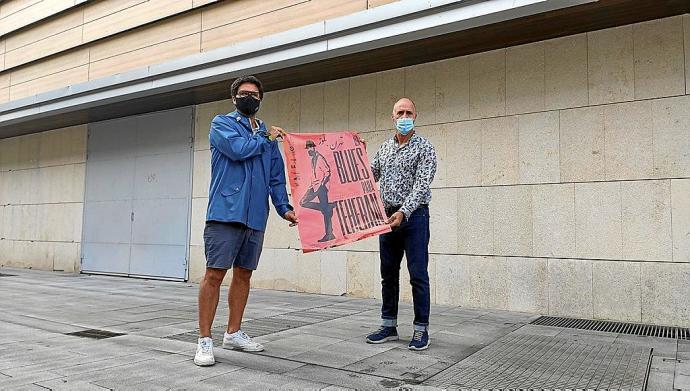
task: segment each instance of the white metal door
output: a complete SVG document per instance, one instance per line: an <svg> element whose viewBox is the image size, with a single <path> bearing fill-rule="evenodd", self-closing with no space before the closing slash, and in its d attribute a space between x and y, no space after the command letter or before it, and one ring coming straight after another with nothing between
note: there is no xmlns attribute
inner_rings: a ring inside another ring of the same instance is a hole
<svg viewBox="0 0 690 391"><path fill-rule="evenodd" d="M193 108L184 108L90 124L87 149L85 206L82 248L82 270L88 272L140 276L181 280L186 278L188 254L189 221L191 198L191 170L193 147Z"/></svg>

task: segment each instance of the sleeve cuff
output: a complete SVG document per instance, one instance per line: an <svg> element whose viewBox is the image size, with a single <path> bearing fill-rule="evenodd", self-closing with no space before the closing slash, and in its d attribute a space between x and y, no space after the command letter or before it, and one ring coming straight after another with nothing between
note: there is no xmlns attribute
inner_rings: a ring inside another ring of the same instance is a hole
<svg viewBox="0 0 690 391"><path fill-rule="evenodd" d="M281 206L277 208L279 214L281 218L284 218L285 214L289 211L293 210L292 206L288 205L281 205Z"/></svg>
<svg viewBox="0 0 690 391"><path fill-rule="evenodd" d="M401 207L399 211L403 213L405 218L405 220L409 220L409 218L411 214L411 212L407 207L403 206L404 207Z"/></svg>

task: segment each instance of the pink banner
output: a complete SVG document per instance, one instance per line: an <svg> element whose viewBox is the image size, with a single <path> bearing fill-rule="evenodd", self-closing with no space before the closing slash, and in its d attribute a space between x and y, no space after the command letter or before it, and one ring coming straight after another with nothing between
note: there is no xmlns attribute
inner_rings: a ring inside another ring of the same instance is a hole
<svg viewBox="0 0 690 391"><path fill-rule="evenodd" d="M294 207L299 220L298 229L304 253L342 245L390 231L381 198L373 177L364 143L356 132L340 132L336 133L316 133L286 134L284 147Z"/></svg>

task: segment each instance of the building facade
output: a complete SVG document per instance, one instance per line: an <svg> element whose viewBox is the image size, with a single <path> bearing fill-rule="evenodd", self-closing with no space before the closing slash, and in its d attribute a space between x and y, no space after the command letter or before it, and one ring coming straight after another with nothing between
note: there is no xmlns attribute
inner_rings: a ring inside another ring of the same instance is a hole
<svg viewBox="0 0 690 391"><path fill-rule="evenodd" d="M0 266L199 281L205 266L202 237L210 177L209 124L214 115L232 111L228 83L239 74L257 74L268 89L258 117L291 132L358 130L367 142L370 155L393 133L390 117L393 103L401 96L411 96L418 108L417 132L433 141L439 158L431 205L430 273L433 303L690 327L690 4L683 1L573 1L257 0L99 0L8 0L0 3ZM297 232L271 212L261 264L253 277L254 287L362 297L380 298L377 238L322 252L301 254ZM400 290L404 300L411 300L410 288ZM402 284L409 278L403 265Z"/></svg>

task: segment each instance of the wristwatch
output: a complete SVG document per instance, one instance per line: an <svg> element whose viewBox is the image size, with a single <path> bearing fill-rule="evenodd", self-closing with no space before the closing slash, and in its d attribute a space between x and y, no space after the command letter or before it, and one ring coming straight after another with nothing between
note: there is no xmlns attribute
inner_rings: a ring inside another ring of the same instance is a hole
<svg viewBox="0 0 690 391"><path fill-rule="evenodd" d="M271 133L267 130L263 130L265 131L261 131L262 134L267 140L272 141L273 141L277 138L272 137Z"/></svg>

